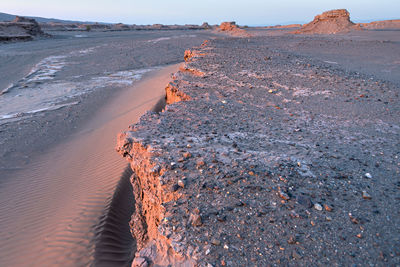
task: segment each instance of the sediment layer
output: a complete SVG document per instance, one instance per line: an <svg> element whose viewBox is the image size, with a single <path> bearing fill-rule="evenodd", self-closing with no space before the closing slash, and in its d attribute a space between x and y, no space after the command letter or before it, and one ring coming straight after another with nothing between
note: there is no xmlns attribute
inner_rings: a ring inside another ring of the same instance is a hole
<svg viewBox="0 0 400 267"><path fill-rule="evenodd" d="M345 265L355 264L394 265L399 263L399 190L400 113L399 88L390 83L345 70L324 62L282 51L268 49L268 38L227 38L211 41L185 54L186 64L174 77L166 92L168 105L162 113L149 112L127 131L119 135L117 149L129 162L136 175L132 179L136 201L136 212L132 217L131 228L138 241L138 250L132 266L151 266L155 265L192 266Z"/></svg>

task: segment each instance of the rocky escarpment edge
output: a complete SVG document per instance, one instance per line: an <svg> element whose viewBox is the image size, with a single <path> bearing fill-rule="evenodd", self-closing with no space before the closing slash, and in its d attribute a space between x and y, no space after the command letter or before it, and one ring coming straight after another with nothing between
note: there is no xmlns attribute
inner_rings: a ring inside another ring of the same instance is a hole
<svg viewBox="0 0 400 267"><path fill-rule="evenodd" d="M131 228L141 248L136 255L134 266L158 265L239 266L260 265L301 265L390 264L398 262L399 252L394 244L399 242L397 226L400 220L392 209L398 206L399 175L398 158L400 129L397 119L400 115L398 86L354 72L350 72L328 63L268 48L268 38L227 38L210 41L200 47L186 53L186 65L176 74L169 86L168 105L162 113L149 112L127 132L120 134L117 150L129 160L136 176L131 177L135 190L137 212L132 218Z"/></svg>
<svg viewBox="0 0 400 267"><path fill-rule="evenodd" d="M151 145L147 143L148 140L135 136L134 132L127 132L119 134L118 138L117 151L127 158L135 174L131 178L134 196L136 197L135 210L130 224L132 234L136 240L138 251L133 262L132 266L147 266L147 264L167 266L171 264L175 266L193 266L197 263L195 253L193 246L189 252L182 251L186 245L179 235L170 233L169 217L172 215L166 209L165 204L177 201L184 198L181 192L177 192L178 187L184 187L185 178L181 179L179 184L166 180L164 174L173 169L176 163L168 161L157 156L164 154L164 150ZM170 105L178 102L191 100L191 97L186 93L180 90L179 84L185 81L176 79L182 74L187 74L202 77L205 75L202 71L195 69L191 69L187 64L180 68L179 72L175 74L174 79L165 88L166 95L165 99L166 104ZM187 62L206 55L205 52L186 50L184 57L185 61ZM157 116L157 113L150 112L141 118L139 124L129 127L134 131L137 126L153 116ZM200 217L197 213L191 220L195 223ZM192 156L187 152L184 157L188 158ZM207 44L206 40L202 45L204 48ZM169 110L168 105L165 109Z"/></svg>
<svg viewBox="0 0 400 267"><path fill-rule="evenodd" d="M40 36L50 36L44 33L38 23L33 19L22 17L17 16L13 21L9 22L0 22L0 41L24 41L31 40L35 37Z"/></svg>

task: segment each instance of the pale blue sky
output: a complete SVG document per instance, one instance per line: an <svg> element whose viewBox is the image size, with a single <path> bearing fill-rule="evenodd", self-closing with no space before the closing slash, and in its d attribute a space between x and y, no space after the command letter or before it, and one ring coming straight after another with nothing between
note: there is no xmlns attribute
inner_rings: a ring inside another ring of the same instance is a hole
<svg viewBox="0 0 400 267"><path fill-rule="evenodd" d="M95 21L134 24L151 24L155 23L172 24L200 24L205 21L211 24L218 24L222 21L234 21L242 25L271 25L289 22L307 22L312 20L314 16L324 11L332 9L345 8L349 10L353 21L375 20L400 18L400 0L271 0L195 0L147 0L143 1L135 0L0 0L0 12L22 15L47 17L72 20Z"/></svg>

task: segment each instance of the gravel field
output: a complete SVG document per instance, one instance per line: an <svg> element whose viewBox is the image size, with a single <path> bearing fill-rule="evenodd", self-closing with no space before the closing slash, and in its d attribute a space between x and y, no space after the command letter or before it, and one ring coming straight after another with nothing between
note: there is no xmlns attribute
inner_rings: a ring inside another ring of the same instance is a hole
<svg viewBox="0 0 400 267"><path fill-rule="evenodd" d="M131 177L136 197L136 213L132 218L131 227L141 249L136 255L135 263L145 262L159 264L197 263L201 266L328 266L370 265L375 266L396 266L400 264L399 238L400 234L399 194L400 186L400 135L399 66L400 44L395 33L387 34L384 38L392 37L394 41L381 41L382 36L375 32L363 33L363 39L356 36L268 36L262 31L257 38L223 38L209 41L187 54L188 62L176 75L167 92L167 106L165 112L145 114L139 123L131 126L131 130L120 135L118 150L129 160L136 175Z"/></svg>

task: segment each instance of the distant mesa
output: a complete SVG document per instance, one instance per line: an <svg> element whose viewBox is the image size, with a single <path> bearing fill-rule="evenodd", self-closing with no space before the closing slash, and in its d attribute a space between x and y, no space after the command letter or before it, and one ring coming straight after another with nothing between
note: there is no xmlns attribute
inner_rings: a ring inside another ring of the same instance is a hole
<svg viewBox="0 0 400 267"><path fill-rule="evenodd" d="M249 37L250 35L250 34L236 25L236 22L222 22L218 28L217 29L218 32L221 32L226 33L233 36L240 37Z"/></svg>
<svg viewBox="0 0 400 267"><path fill-rule="evenodd" d="M114 31L147 30L207 30L213 28L206 22L201 25L193 25L189 24L181 25L166 25L162 24L144 25L129 25L121 23L114 24L96 23L56 23L53 22L49 23L41 23L42 28L48 31Z"/></svg>
<svg viewBox="0 0 400 267"><path fill-rule="evenodd" d="M31 40L35 37L40 36L49 36L43 32L39 24L34 19L16 16L14 20L10 22L0 22L0 41L16 41Z"/></svg>
<svg viewBox="0 0 400 267"><path fill-rule="evenodd" d="M127 25L122 23L118 23L114 25L114 29L124 31L130 30L130 29L129 25Z"/></svg>
<svg viewBox="0 0 400 267"><path fill-rule="evenodd" d="M353 23L350 19L350 13L345 9L336 9L338 10L333 10L325 12L320 15L315 16L314 20L311 22L302 26L299 30L292 32L298 34L332 34L343 33L348 32L352 30L360 29L359 25Z"/></svg>
<svg viewBox="0 0 400 267"><path fill-rule="evenodd" d="M212 27L206 22L204 22L200 27L204 29L211 29Z"/></svg>
<svg viewBox="0 0 400 267"><path fill-rule="evenodd" d="M28 34L35 36L44 35L44 33L36 20L34 19L19 16L15 16L17 17L11 22L13 23L26 24L25 28Z"/></svg>
<svg viewBox="0 0 400 267"><path fill-rule="evenodd" d="M234 31L238 29L238 25L237 27L236 22L222 22L219 27L220 30L223 31Z"/></svg>
<svg viewBox="0 0 400 267"><path fill-rule="evenodd" d="M302 26L302 24L291 24L287 25L282 25L268 26L264 28L271 29L288 29L301 28Z"/></svg>
<svg viewBox="0 0 400 267"><path fill-rule="evenodd" d="M389 30L391 29L396 30L400 29L400 20L386 20L382 21L376 21L369 23L361 23L357 24L363 29L370 30Z"/></svg>

